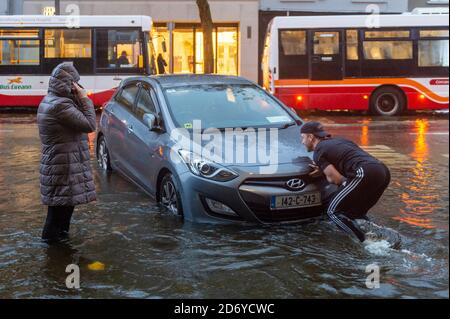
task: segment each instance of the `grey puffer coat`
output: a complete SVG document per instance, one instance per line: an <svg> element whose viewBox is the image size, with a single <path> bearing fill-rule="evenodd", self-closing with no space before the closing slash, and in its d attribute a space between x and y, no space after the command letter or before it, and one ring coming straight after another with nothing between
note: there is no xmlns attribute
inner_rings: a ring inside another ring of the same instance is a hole
<svg viewBox="0 0 450 319"><path fill-rule="evenodd" d="M95 186L90 165L90 154L87 133L96 131L96 116L92 102L88 97L79 99L72 94L72 82L78 82L81 78L72 64L66 62L58 65L53 71L50 78L48 93L39 105L37 119L42 147L42 155L40 165L40 185L42 204L50 206L73 206L90 202L96 200Z"/></svg>

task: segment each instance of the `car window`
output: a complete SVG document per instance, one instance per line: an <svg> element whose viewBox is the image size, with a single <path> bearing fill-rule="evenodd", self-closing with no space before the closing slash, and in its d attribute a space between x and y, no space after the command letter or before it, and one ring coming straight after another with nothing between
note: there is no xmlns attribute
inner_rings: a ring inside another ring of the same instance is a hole
<svg viewBox="0 0 450 319"><path fill-rule="evenodd" d="M117 99L120 103L130 110L134 109L133 108L134 102L138 92L139 87L134 83L133 84L128 86L124 87L118 96Z"/></svg>
<svg viewBox="0 0 450 319"><path fill-rule="evenodd" d="M151 95L151 89L148 87L144 85L141 90L139 96L136 107L135 112L134 112L138 118L142 120L145 113L151 113L155 114L156 112L156 108L153 99Z"/></svg>

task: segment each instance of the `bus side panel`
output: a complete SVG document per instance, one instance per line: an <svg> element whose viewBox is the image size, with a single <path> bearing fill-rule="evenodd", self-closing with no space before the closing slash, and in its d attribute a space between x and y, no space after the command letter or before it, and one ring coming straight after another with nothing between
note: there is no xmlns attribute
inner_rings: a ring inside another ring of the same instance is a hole
<svg viewBox="0 0 450 319"><path fill-rule="evenodd" d="M48 82L49 76L19 75L15 74L13 75L0 76L0 107L16 107L20 106L27 107L37 107L43 98L47 93Z"/></svg>
<svg viewBox="0 0 450 319"><path fill-rule="evenodd" d="M293 108L301 110L308 109L310 104L308 98L309 98L308 91L308 87L297 87L295 88L275 88L275 93L274 95L286 105Z"/></svg>
<svg viewBox="0 0 450 319"><path fill-rule="evenodd" d="M32 107L37 108L44 97L47 93L48 89L49 76L12 75L10 76L0 76L0 107ZM88 97L92 99L95 106L100 107L111 98L120 82L113 79L118 77L114 75L96 76L86 75L81 75L80 84L87 90ZM119 77L122 79L135 75L124 75Z"/></svg>
<svg viewBox="0 0 450 319"><path fill-rule="evenodd" d="M449 82L448 78L412 78L407 80L408 82L403 84L401 86L407 97L408 103L408 109L413 110L423 110L448 109L449 103Z"/></svg>
<svg viewBox="0 0 450 319"><path fill-rule="evenodd" d="M407 98L408 110L431 110L448 109L449 105L448 98L444 102L443 100L437 101L435 98L416 89L408 87L402 87L403 91L404 91Z"/></svg>
<svg viewBox="0 0 450 319"><path fill-rule="evenodd" d="M392 79L366 79L335 81L330 82L320 81L294 80L278 80L275 84L276 88L275 95L287 105L300 110L308 109L329 110L368 110L370 98L375 90L383 85L397 86L402 89L407 98L407 107L411 110L425 110L446 109L449 105L449 94L448 79L429 79L431 78L413 79L400 78Z"/></svg>
<svg viewBox="0 0 450 319"><path fill-rule="evenodd" d="M5 107L36 107L39 105L43 98L43 96L21 95L22 96L14 95L9 95L0 93L0 108Z"/></svg>
<svg viewBox="0 0 450 319"><path fill-rule="evenodd" d="M315 109L320 110L336 110L340 109L359 110L368 110L368 98L375 87L355 87L341 86L337 87L327 86L315 86L311 85L308 87L301 86L297 87L288 87L290 88L280 87L276 88L276 92L275 95L288 106L301 110Z"/></svg>
<svg viewBox="0 0 450 319"><path fill-rule="evenodd" d="M374 87L370 87L360 86L356 87L350 86L333 86L325 87L313 85L309 87L309 100L311 104L311 107L321 110L328 110L332 109L337 110L367 110L369 106L368 103L368 97L374 89Z"/></svg>

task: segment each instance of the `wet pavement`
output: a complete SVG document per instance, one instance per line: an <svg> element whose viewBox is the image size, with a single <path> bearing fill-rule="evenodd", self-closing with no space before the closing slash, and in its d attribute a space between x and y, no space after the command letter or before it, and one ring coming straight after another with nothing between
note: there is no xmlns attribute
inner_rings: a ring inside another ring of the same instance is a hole
<svg viewBox="0 0 450 319"><path fill-rule="evenodd" d="M308 120L322 121L331 133L352 139L386 163L391 168L392 182L379 203L371 210L370 215L377 224L392 228L400 232L403 242L400 250L392 250L382 245L360 245L326 223L284 226L221 226L192 224L163 213L143 192L116 174L102 173L93 159L92 164L98 195L97 203L76 207L69 241L55 246L48 246L39 240L46 213L40 202L38 167L41 153L35 114L0 114L0 298L300 298L358 298L363 297L406 298L448 298L449 242L449 128L448 115L419 114L386 119L336 113L305 115ZM66 266L72 263L79 264L81 273L81 290L66 289ZM379 289L366 288L366 266L377 264L381 271ZM93 270L88 266L97 261L105 265L104 270Z"/></svg>

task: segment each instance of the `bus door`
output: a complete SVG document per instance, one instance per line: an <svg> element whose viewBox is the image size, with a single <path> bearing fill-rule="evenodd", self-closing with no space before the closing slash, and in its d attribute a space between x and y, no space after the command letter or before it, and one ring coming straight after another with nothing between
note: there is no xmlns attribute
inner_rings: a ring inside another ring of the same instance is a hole
<svg viewBox="0 0 450 319"><path fill-rule="evenodd" d="M307 107L313 109L328 109L337 107L336 94L331 94L330 89L326 87L327 83L326 81L343 80L343 54L342 43L343 35L341 30L311 30L309 33L309 54L310 80L308 86L308 102Z"/></svg>
<svg viewBox="0 0 450 319"><path fill-rule="evenodd" d="M309 55L310 57L310 76L311 80L339 80L343 79L343 47L342 43L343 39L343 33L339 30L313 30L315 31L310 31L309 38L311 42L309 47L311 51Z"/></svg>

